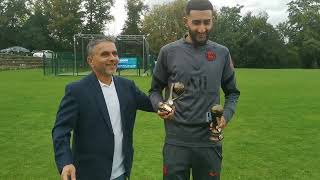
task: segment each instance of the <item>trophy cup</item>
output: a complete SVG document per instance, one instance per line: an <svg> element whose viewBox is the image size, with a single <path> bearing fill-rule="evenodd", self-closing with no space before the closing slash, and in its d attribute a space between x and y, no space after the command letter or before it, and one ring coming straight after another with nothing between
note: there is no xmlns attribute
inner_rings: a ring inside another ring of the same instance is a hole
<svg viewBox="0 0 320 180"><path fill-rule="evenodd" d="M212 137L218 138L219 141L223 140L224 137L223 137L221 128L216 129L217 124L218 126L217 117L220 118L223 114L223 106L219 105L214 105L211 109L211 116L212 118L210 123L209 121L209 125L212 129L211 130L211 135L213 136L209 138L212 139L214 138Z"/></svg>
<svg viewBox="0 0 320 180"><path fill-rule="evenodd" d="M184 83L178 82L174 83L172 83L170 87L169 95L168 99L164 102L160 102L159 105L159 109L160 111L164 111L169 112L169 113L173 111L173 105L174 100L178 99L185 91L185 88L183 84ZM176 97L173 97L173 93L174 93Z"/></svg>

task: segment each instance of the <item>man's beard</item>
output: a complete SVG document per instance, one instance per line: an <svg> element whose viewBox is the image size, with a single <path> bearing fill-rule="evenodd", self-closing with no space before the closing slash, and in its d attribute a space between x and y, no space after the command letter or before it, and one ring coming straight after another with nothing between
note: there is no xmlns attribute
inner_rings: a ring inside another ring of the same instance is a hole
<svg viewBox="0 0 320 180"><path fill-rule="evenodd" d="M104 67L98 67L100 68L95 68L96 71L100 74L106 76L111 76L116 73L117 69L117 67L113 70L108 69L108 70ZM107 66L111 66L113 64L107 64L109 65L105 65Z"/></svg>
<svg viewBox="0 0 320 180"><path fill-rule="evenodd" d="M209 33L211 32L206 32L206 36L205 40L201 41L198 41L197 38L197 34L199 33L190 30L189 28L189 34L194 46L197 47L206 45L207 42L209 38Z"/></svg>

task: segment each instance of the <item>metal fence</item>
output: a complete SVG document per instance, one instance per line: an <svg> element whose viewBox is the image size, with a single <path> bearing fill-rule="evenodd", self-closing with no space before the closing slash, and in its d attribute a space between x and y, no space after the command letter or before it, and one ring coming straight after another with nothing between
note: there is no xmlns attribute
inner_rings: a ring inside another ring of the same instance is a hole
<svg viewBox="0 0 320 180"><path fill-rule="evenodd" d="M53 53L52 58L43 58L43 69L44 75L63 76L73 76L86 75L90 73L90 68L87 63L83 61L83 59L79 57L75 59L74 54L70 52L55 52L57 53Z"/></svg>

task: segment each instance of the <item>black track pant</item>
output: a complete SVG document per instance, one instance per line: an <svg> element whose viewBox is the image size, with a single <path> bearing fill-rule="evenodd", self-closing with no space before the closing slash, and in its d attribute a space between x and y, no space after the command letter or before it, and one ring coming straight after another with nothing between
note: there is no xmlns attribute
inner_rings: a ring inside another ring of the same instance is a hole
<svg viewBox="0 0 320 180"><path fill-rule="evenodd" d="M165 144L163 150L163 180L190 180L190 172L192 172L193 180L219 180L220 178L221 167L222 159L222 146L208 147L191 147L177 146L169 144Z"/></svg>

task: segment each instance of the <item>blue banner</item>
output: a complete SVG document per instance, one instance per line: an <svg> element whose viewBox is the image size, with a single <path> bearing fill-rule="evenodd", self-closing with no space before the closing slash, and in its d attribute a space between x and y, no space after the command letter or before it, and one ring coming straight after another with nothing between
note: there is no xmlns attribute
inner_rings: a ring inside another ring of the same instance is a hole
<svg viewBox="0 0 320 180"><path fill-rule="evenodd" d="M120 63L119 61L118 68L121 69L137 69L138 67L137 68L138 62L137 64L138 60L137 57L123 57L125 58L120 58Z"/></svg>

